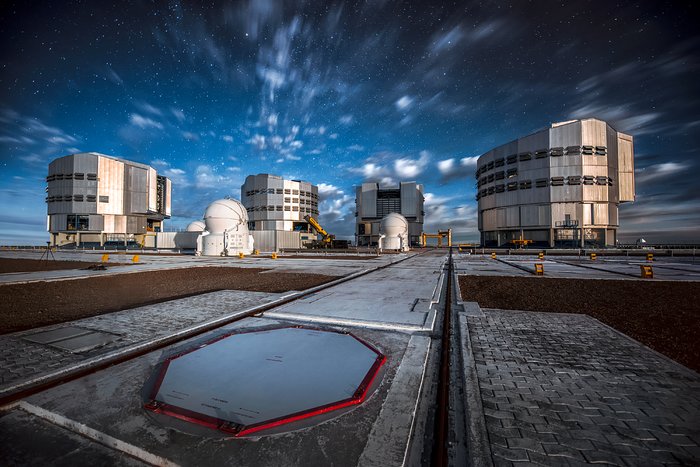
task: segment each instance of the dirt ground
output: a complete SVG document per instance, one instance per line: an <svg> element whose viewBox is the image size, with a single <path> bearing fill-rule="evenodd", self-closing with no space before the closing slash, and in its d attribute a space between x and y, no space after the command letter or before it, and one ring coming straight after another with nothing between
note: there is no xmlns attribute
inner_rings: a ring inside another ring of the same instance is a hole
<svg viewBox="0 0 700 467"><path fill-rule="evenodd" d="M278 293L293 290L301 290L332 281L338 277L313 274L283 273L262 273L265 269L214 267L192 268L144 272L71 280L0 285L0 334L83 318L188 296L220 290L243 290Z"/></svg>
<svg viewBox="0 0 700 467"><path fill-rule="evenodd" d="M463 299L478 302L482 308L490 308L550 312L585 313L597 319L661 353L695 370L700 372L700 282L690 282L614 280L592 280L522 277L459 276L459 282Z"/></svg>
<svg viewBox="0 0 700 467"><path fill-rule="evenodd" d="M19 272L29 272L74 269L81 269L96 264L96 262L63 261L30 259L10 258L0 258L0 274Z"/></svg>

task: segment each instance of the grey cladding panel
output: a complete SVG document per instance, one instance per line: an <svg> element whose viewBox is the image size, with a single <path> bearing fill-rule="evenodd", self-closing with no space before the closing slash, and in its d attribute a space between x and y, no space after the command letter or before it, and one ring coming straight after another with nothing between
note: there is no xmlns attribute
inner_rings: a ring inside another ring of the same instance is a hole
<svg viewBox="0 0 700 467"><path fill-rule="evenodd" d="M365 187L369 184L363 184L361 195L361 206L362 212L358 214L362 217L376 217L377 215L376 209L377 197L377 192L376 185L373 187Z"/></svg>
<svg viewBox="0 0 700 467"><path fill-rule="evenodd" d="M416 183L411 182L409 183L401 183L401 214L405 216L412 217L417 216L417 196Z"/></svg>

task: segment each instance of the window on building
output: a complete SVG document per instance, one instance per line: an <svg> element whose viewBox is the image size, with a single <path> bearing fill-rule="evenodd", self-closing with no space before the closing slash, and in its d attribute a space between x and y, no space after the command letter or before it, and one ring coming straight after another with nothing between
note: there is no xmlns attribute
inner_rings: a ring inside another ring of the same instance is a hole
<svg viewBox="0 0 700 467"><path fill-rule="evenodd" d="M86 197L86 201L89 202L96 202L97 197L95 196L97 195L87 195Z"/></svg>
<svg viewBox="0 0 700 467"><path fill-rule="evenodd" d="M289 189L284 189L284 194L291 194L291 190Z"/></svg>
<svg viewBox="0 0 700 467"><path fill-rule="evenodd" d="M532 159L532 153L528 152L524 152L519 154L519 160L522 161L528 161Z"/></svg>
<svg viewBox="0 0 700 467"><path fill-rule="evenodd" d="M276 205L276 211L283 211L283 206L279 205Z"/></svg>
<svg viewBox="0 0 700 467"><path fill-rule="evenodd" d="M532 182L529 180L524 180L526 181L521 181L519 184L519 188L520 190L527 189L531 189L532 187Z"/></svg>
<svg viewBox="0 0 700 467"><path fill-rule="evenodd" d="M64 180L71 180L73 179L73 175L71 174L65 174L64 176Z"/></svg>
<svg viewBox="0 0 700 467"><path fill-rule="evenodd" d="M583 179L583 184L586 185L594 185L595 183L595 178L592 176L584 176Z"/></svg>
<svg viewBox="0 0 700 467"><path fill-rule="evenodd" d="M508 169L506 173L507 177L507 178L511 178L517 176L517 172L518 174L517 168L510 168L512 169Z"/></svg>
<svg viewBox="0 0 700 467"><path fill-rule="evenodd" d="M493 174L489 174L487 178L487 182L490 183L494 181L495 177L495 175Z"/></svg>
<svg viewBox="0 0 700 467"><path fill-rule="evenodd" d="M511 182L507 184L507 190L510 191L514 191L518 189L518 182Z"/></svg>
<svg viewBox="0 0 700 467"><path fill-rule="evenodd" d="M564 184L564 177L551 177L551 185L554 186L563 186Z"/></svg>
<svg viewBox="0 0 700 467"><path fill-rule="evenodd" d="M292 194L295 195L299 195L299 190L292 190Z"/></svg>
<svg viewBox="0 0 700 467"><path fill-rule="evenodd" d="M283 189L276 189L275 192L277 194L283 194Z"/></svg>
<svg viewBox="0 0 700 467"><path fill-rule="evenodd" d="M497 184L495 187L495 192L497 193L501 193L505 191L505 187L504 184Z"/></svg>
<svg viewBox="0 0 700 467"><path fill-rule="evenodd" d="M291 198L289 197L285 197L284 200L285 203L289 203L291 202Z"/></svg>
<svg viewBox="0 0 700 467"><path fill-rule="evenodd" d="M97 181L97 174L93 173L88 173L87 176L87 180Z"/></svg>
<svg viewBox="0 0 700 467"><path fill-rule="evenodd" d="M70 195L64 195L63 198L64 201L72 201L73 197Z"/></svg>
<svg viewBox="0 0 700 467"><path fill-rule="evenodd" d="M495 164L495 163L496 162L492 161L490 162L486 165L487 169L488 170L492 170L494 168Z"/></svg>
<svg viewBox="0 0 700 467"><path fill-rule="evenodd" d="M540 187L547 187L548 185L548 179L544 178L542 179L537 179L535 182L535 186L539 188Z"/></svg>
<svg viewBox="0 0 700 467"><path fill-rule="evenodd" d="M608 183L608 178L605 176L598 176L596 179L596 184L599 185L607 185Z"/></svg>
<svg viewBox="0 0 700 467"><path fill-rule="evenodd" d="M284 207L284 211L291 211L291 206L287 206L289 205L285 206Z"/></svg>
<svg viewBox="0 0 700 467"><path fill-rule="evenodd" d="M506 158L507 164L512 164L517 162L518 158L519 157L515 154L511 155L510 155Z"/></svg>
<svg viewBox="0 0 700 467"><path fill-rule="evenodd" d="M581 176L570 176L568 177L567 178L567 183L570 185L580 185L581 183Z"/></svg>
<svg viewBox="0 0 700 467"><path fill-rule="evenodd" d="M489 187L487 190L487 195L491 195L495 192L495 188L493 187Z"/></svg>
<svg viewBox="0 0 700 467"><path fill-rule="evenodd" d="M497 180L501 180L505 178L505 173L502 171L495 173L495 179Z"/></svg>
<svg viewBox="0 0 700 467"><path fill-rule="evenodd" d="M74 175L74 179L77 180L84 180L85 176L85 174L83 173L75 173Z"/></svg>
<svg viewBox="0 0 700 467"><path fill-rule="evenodd" d="M67 230L72 231L85 231L89 229L89 216L85 215L67 215Z"/></svg>
<svg viewBox="0 0 700 467"><path fill-rule="evenodd" d="M299 207L297 206L292 206L292 211L297 211L297 212L299 211Z"/></svg>
<svg viewBox="0 0 700 467"><path fill-rule="evenodd" d="M583 145L581 151L583 155L593 155L594 147L589 145Z"/></svg>
<svg viewBox="0 0 700 467"><path fill-rule="evenodd" d="M299 198L292 198L292 203L297 204L299 203Z"/></svg>
<svg viewBox="0 0 700 467"><path fill-rule="evenodd" d="M603 156L607 154L607 147L605 146L596 146L595 149L595 154L598 155L603 155Z"/></svg>
<svg viewBox="0 0 700 467"><path fill-rule="evenodd" d="M545 158L548 156L548 150L546 149L540 149L536 151L535 152L535 157L536 159Z"/></svg>
<svg viewBox="0 0 700 467"><path fill-rule="evenodd" d="M83 200L83 195L79 194L73 196L73 200L76 202L82 202Z"/></svg>
<svg viewBox="0 0 700 467"><path fill-rule="evenodd" d="M54 175L50 175L46 177L46 182L50 182L55 180L56 179L55 174Z"/></svg>
<svg viewBox="0 0 700 467"><path fill-rule="evenodd" d="M559 157L563 156L564 151L563 147L554 147L556 148L551 148L550 152L550 156L553 157Z"/></svg>
<svg viewBox="0 0 700 467"><path fill-rule="evenodd" d="M581 150L580 146L568 146L566 149L567 156L568 155L579 155Z"/></svg>
<svg viewBox="0 0 700 467"><path fill-rule="evenodd" d="M99 195L99 202L104 203L109 203L109 196L105 196L101 195L100 197Z"/></svg>
<svg viewBox="0 0 700 467"><path fill-rule="evenodd" d="M505 160L504 162L504 158L500 158L495 160L495 167L500 167L504 166Z"/></svg>

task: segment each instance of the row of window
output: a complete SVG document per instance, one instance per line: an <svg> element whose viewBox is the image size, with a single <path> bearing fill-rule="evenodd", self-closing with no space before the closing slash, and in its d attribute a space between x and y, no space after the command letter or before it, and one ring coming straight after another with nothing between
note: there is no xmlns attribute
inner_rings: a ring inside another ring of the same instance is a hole
<svg viewBox="0 0 700 467"><path fill-rule="evenodd" d="M92 181L97 181L97 174L93 173L74 173L70 174L52 174L46 177L46 181L49 182L57 180L84 180L86 179Z"/></svg>
<svg viewBox="0 0 700 467"><path fill-rule="evenodd" d="M551 177L551 179L544 178L535 180L534 185L537 189L550 186L563 186L564 184L573 185L588 185L613 186L613 179L605 176L570 176L568 177ZM504 184L500 184L487 188L481 189L477 194L476 199L478 200L483 197L491 195L495 193L502 193L506 191L512 191L530 189L534 186L532 180L524 180L519 182L515 181Z"/></svg>
<svg viewBox="0 0 700 467"><path fill-rule="evenodd" d="M83 231L89 229L89 216L85 215L67 215L67 230L74 231Z"/></svg>
<svg viewBox="0 0 700 467"><path fill-rule="evenodd" d="M276 211L287 211L308 213L318 215L319 213L318 209L295 206L267 205L268 206L263 206L249 207L245 209L249 212L253 212Z"/></svg>
<svg viewBox="0 0 700 467"><path fill-rule="evenodd" d="M518 172L517 168L512 168L505 171L501 171L482 177L478 179L477 186L479 187L488 183L490 183L496 180L501 180L507 178L512 178L517 176Z"/></svg>
<svg viewBox="0 0 700 467"><path fill-rule="evenodd" d="M308 192L303 190L274 188L264 188L266 189L250 190L245 192L246 196L252 196L258 194L274 194L297 195L304 196L309 198L318 199L318 195L312 192Z"/></svg>
<svg viewBox="0 0 700 467"><path fill-rule="evenodd" d="M517 154L513 154L505 158L501 158L495 159L480 167L476 171L475 176L478 180L479 176L495 168L502 167L507 164L513 164L519 161L528 161L533 159L539 159L549 157L558 157L566 155L570 155L574 156L581 155L594 155L603 156L607 155L607 146L593 146L586 145L580 146L557 147L549 149L540 149L533 152L524 152Z"/></svg>
<svg viewBox="0 0 700 467"><path fill-rule="evenodd" d="M91 202L97 202L98 198L96 195L82 195L78 194L78 195L52 196L46 197L45 201L48 203L55 202L84 202L82 201ZM99 202L104 203L109 203L109 196L99 196Z"/></svg>

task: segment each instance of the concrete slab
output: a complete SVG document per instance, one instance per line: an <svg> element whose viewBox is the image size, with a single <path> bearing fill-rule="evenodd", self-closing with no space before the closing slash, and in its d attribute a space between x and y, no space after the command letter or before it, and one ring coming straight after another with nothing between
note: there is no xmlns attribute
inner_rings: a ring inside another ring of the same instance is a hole
<svg viewBox="0 0 700 467"><path fill-rule="evenodd" d="M403 330L431 330L434 316L430 304L436 300L435 294L439 287L444 257L439 256L421 257L419 261L410 259L396 266L376 271L349 282L336 286L267 312L266 316L283 319L310 320L332 324L352 325L355 321L361 326L371 326L375 322L380 328ZM413 264L421 264L420 269Z"/></svg>
<svg viewBox="0 0 700 467"><path fill-rule="evenodd" d="M190 427L184 422L154 417L143 408L143 389L157 363L170 355L209 339L219 333L283 324L267 319L248 318L197 339L110 368L28 398L26 403L39 408L46 414L62 417L150 454L181 465L341 465L357 465L364 456L382 456L386 459L401 459L410 438L413 421L410 410L406 413L406 404L414 408L420 395L422 376L430 338L396 333L361 330L354 331L358 336L378 347L388 358L384 372L376 383L376 388L364 403L343 413L331 415L305 427L289 427L292 431L241 439L228 439L216 431ZM41 446L44 441L65 436L64 428L53 427L34 436L32 446ZM13 421L24 415L16 408L0 420L2 430L12 429ZM32 459L32 454L19 447L12 455L18 459ZM77 446L76 453L88 456L87 446Z"/></svg>

